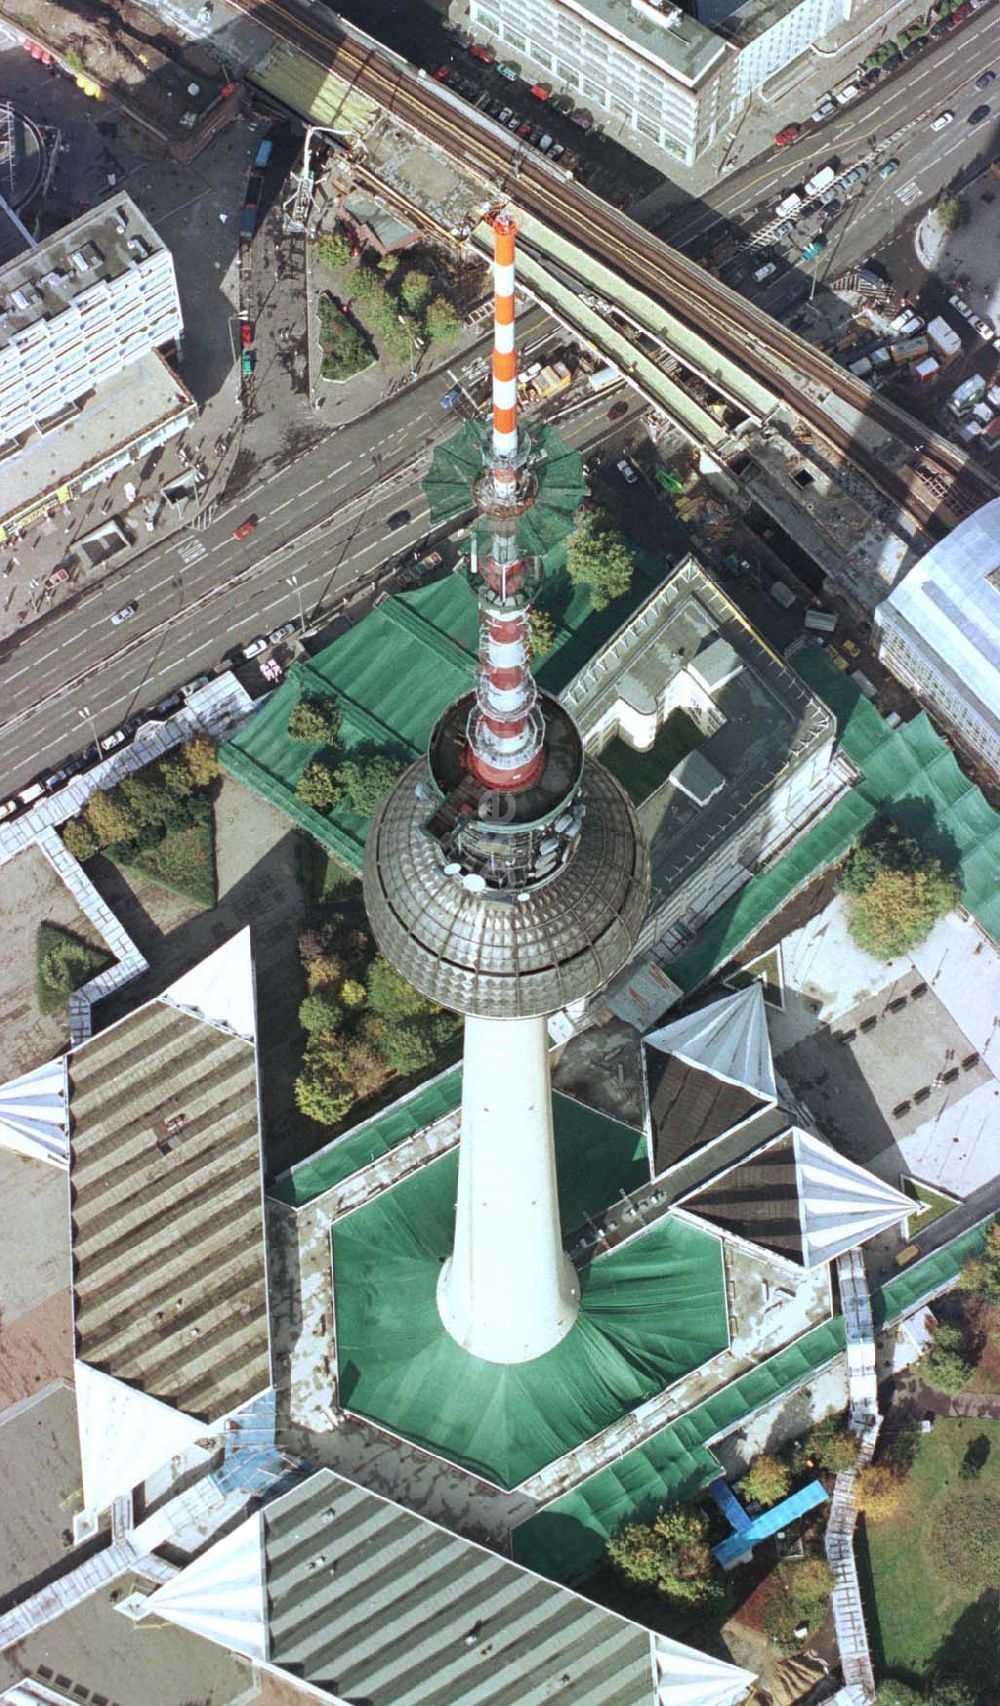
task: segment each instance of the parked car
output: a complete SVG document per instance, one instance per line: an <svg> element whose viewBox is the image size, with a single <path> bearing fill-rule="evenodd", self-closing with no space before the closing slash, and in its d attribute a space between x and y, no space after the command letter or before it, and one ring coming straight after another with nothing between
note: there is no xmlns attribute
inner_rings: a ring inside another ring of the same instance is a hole
<svg viewBox="0 0 1000 1706"><path fill-rule="evenodd" d="M821 122L832 113L836 111L836 104L831 97L827 96L820 101L817 107L810 116L810 121L814 123Z"/></svg>
<svg viewBox="0 0 1000 1706"><path fill-rule="evenodd" d="M497 73L503 78L511 82L516 82L518 79L518 71L516 67L508 62L501 62L496 67Z"/></svg>
<svg viewBox="0 0 1000 1706"><path fill-rule="evenodd" d="M211 672L202 672L181 687L179 691L186 698L210 682L213 678Z"/></svg>
<svg viewBox="0 0 1000 1706"><path fill-rule="evenodd" d="M794 219L790 218L782 221L775 227L773 235L777 239L782 239L789 235L794 229L796 223Z"/></svg>
<svg viewBox="0 0 1000 1706"><path fill-rule="evenodd" d="M790 123L774 134L774 142L776 146L781 147L791 144L800 134L802 126L796 123Z"/></svg>
<svg viewBox="0 0 1000 1706"><path fill-rule="evenodd" d="M240 647L243 659L250 660L267 650L269 642L266 636L260 635Z"/></svg>
<svg viewBox="0 0 1000 1706"><path fill-rule="evenodd" d="M433 73L434 79L443 82L447 81L451 75L451 67L445 64L438 67Z"/></svg>
<svg viewBox="0 0 1000 1706"><path fill-rule="evenodd" d="M387 519L386 524L387 531L395 531L404 526L411 520L411 512L404 508L392 513Z"/></svg>
<svg viewBox="0 0 1000 1706"><path fill-rule="evenodd" d="M530 135L533 127L530 120L526 120L519 125L516 135L523 139L527 139Z"/></svg>
<svg viewBox="0 0 1000 1706"><path fill-rule="evenodd" d="M503 106L497 116L497 121L502 125L506 126L512 115L512 109L508 106Z"/></svg>
<svg viewBox="0 0 1000 1706"><path fill-rule="evenodd" d="M903 52L903 58L908 59L915 57L926 47L928 39L926 35L917 37L907 45Z"/></svg>
<svg viewBox="0 0 1000 1706"><path fill-rule="evenodd" d="M298 625L296 619L290 619L280 625L267 636L269 645L277 645L295 633Z"/></svg>
<svg viewBox="0 0 1000 1706"><path fill-rule="evenodd" d="M112 625L119 625L132 618L137 613L137 605L136 601L131 601L114 613L111 617L111 621Z"/></svg>
<svg viewBox="0 0 1000 1706"><path fill-rule="evenodd" d="M880 168L878 174L879 178L885 180L892 176L899 169L899 160L894 158L885 162Z"/></svg>
<svg viewBox="0 0 1000 1706"><path fill-rule="evenodd" d="M607 418L610 420L617 420L623 418L628 412L628 403L623 399L613 404L607 412Z"/></svg>
<svg viewBox="0 0 1000 1706"><path fill-rule="evenodd" d="M496 56L493 50L487 46L477 43L473 43L468 46L468 50L471 56L488 65L494 63Z"/></svg>
<svg viewBox="0 0 1000 1706"><path fill-rule="evenodd" d="M946 110L941 113L931 122L930 127L931 131L941 131L954 121L954 114L951 110Z"/></svg>
<svg viewBox="0 0 1000 1706"><path fill-rule="evenodd" d="M249 517L240 524L234 531L234 536L237 540L241 540L249 536L255 529L257 525L257 521L256 517Z"/></svg>
<svg viewBox="0 0 1000 1706"><path fill-rule="evenodd" d="M967 122L973 126L977 125L983 122L990 116L991 108L988 104L983 104L978 106L969 114Z"/></svg>
<svg viewBox="0 0 1000 1706"><path fill-rule="evenodd" d="M565 153L565 145L555 142L549 152L549 160L556 161L560 160Z"/></svg>
<svg viewBox="0 0 1000 1706"><path fill-rule="evenodd" d="M550 134L547 133L542 135L539 141L538 146L541 152L548 153L552 146L555 138Z"/></svg>
<svg viewBox="0 0 1000 1706"><path fill-rule="evenodd" d="M55 792L65 785L71 778L72 770L64 765L47 773L41 778L45 791L50 794Z"/></svg>
<svg viewBox="0 0 1000 1706"><path fill-rule="evenodd" d="M4 822L15 815L21 809L17 798L9 798L0 802L0 823Z"/></svg>
<svg viewBox="0 0 1000 1706"><path fill-rule="evenodd" d="M123 726L100 738L100 746L103 753L107 753L118 749L127 743L129 736L127 728Z"/></svg>
<svg viewBox="0 0 1000 1706"><path fill-rule="evenodd" d="M573 111L567 115L570 121L579 128L585 131L592 129L594 125L594 120L591 114L585 110L579 109Z"/></svg>
<svg viewBox="0 0 1000 1706"><path fill-rule="evenodd" d="M996 73L993 69L987 69L975 80L975 87L980 90L987 88L995 81Z"/></svg>
<svg viewBox="0 0 1000 1706"><path fill-rule="evenodd" d="M621 458L616 463L616 468L627 484L634 484L638 483L638 476L635 470L627 459Z"/></svg>

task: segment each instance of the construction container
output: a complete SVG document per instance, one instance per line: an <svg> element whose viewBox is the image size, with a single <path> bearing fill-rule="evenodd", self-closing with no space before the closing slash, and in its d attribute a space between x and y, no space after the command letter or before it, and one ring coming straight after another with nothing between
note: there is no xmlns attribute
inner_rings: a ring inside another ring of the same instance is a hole
<svg viewBox="0 0 1000 1706"><path fill-rule="evenodd" d="M925 383L935 378L941 371L940 364L934 356L929 355L914 362L911 371L913 375L918 381Z"/></svg>
<svg viewBox="0 0 1000 1706"><path fill-rule="evenodd" d="M902 339L891 348L891 358L894 364L900 365L915 361L927 355L929 350L929 346L926 337L921 336Z"/></svg>
<svg viewBox="0 0 1000 1706"><path fill-rule="evenodd" d="M926 329L926 335L931 346L947 360L960 353L962 347L960 337L947 321L939 316L929 320Z"/></svg>

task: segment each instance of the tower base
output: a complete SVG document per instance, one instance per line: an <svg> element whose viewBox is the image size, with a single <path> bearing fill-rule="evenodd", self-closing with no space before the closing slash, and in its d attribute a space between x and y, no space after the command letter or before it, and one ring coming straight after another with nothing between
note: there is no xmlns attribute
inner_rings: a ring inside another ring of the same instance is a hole
<svg viewBox="0 0 1000 1706"><path fill-rule="evenodd" d="M530 1362L554 1348L576 1323L580 1293L576 1270L562 1247L555 1165L547 1031L544 1017L504 1021L468 1016L465 1022L462 1116L454 1252L442 1270L437 1288L438 1312L449 1335L469 1354L500 1365Z"/></svg>

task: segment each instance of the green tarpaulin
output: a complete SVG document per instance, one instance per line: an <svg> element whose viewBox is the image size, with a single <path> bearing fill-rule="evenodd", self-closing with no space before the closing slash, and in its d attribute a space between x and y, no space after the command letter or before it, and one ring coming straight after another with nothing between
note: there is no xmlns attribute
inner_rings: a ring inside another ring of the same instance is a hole
<svg viewBox="0 0 1000 1706"><path fill-rule="evenodd" d="M721 1245L716 1238L682 1221L667 1218L621 1249L599 1257L581 1272L581 1312L575 1327L553 1351L530 1363L501 1368L465 1353L443 1329L436 1303L436 1282L453 1240L457 1157L453 1153L427 1166L341 1221L332 1230L340 1394L344 1405L505 1487L513 1486L620 1418L722 1349L728 1341ZM563 1225L567 1233L613 1199L615 1177L627 1188L648 1174L638 1134L564 1100L557 1150Z"/></svg>

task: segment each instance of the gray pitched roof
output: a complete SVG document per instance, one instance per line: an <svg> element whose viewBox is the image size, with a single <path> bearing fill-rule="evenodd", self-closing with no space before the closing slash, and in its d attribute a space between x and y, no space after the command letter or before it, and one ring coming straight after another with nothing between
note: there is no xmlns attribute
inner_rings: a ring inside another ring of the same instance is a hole
<svg viewBox="0 0 1000 1706"><path fill-rule="evenodd" d="M654 1695L649 1632L325 1470L263 1510L269 1661L315 1687L368 1706L546 1706L653 1706Z"/></svg>

